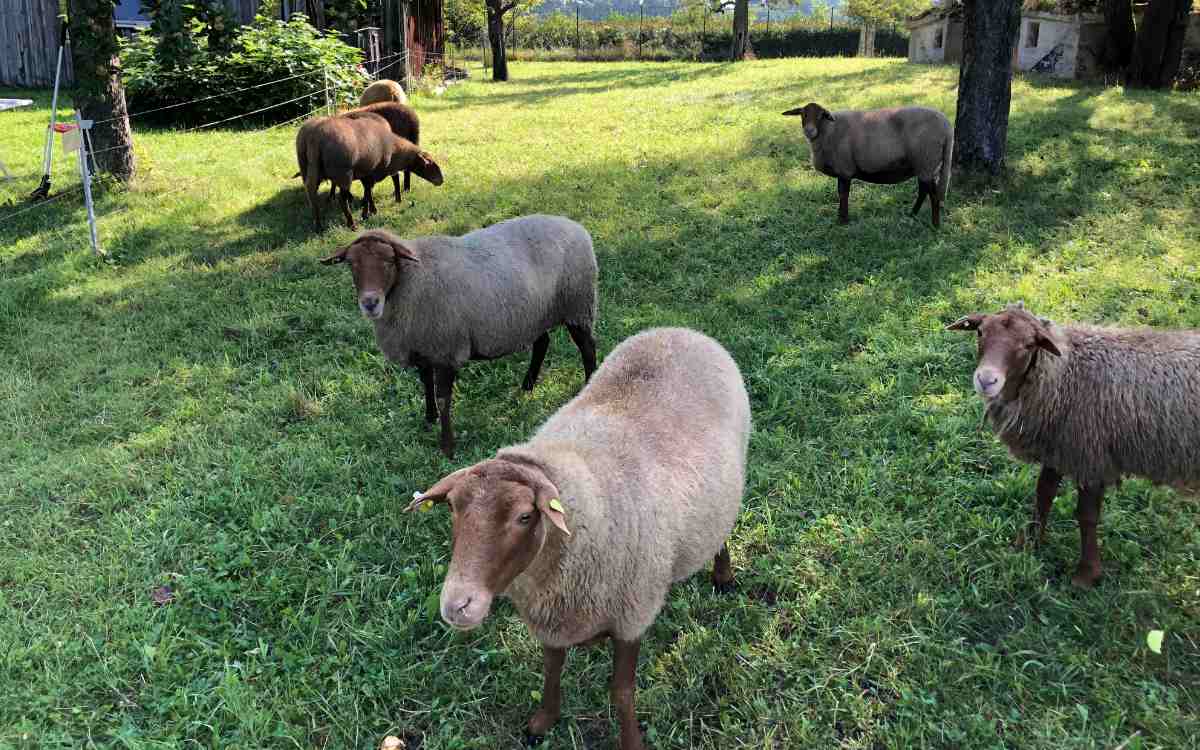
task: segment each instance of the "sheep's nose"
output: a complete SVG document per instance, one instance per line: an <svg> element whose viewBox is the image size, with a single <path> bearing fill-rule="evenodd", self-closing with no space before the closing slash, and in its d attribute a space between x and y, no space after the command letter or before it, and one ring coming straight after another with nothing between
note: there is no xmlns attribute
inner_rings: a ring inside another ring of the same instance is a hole
<svg viewBox="0 0 1200 750"><path fill-rule="evenodd" d="M976 378L981 389L986 391L996 384L998 380L997 376L991 373L977 373Z"/></svg>
<svg viewBox="0 0 1200 750"><path fill-rule="evenodd" d="M467 598L455 607L456 614L463 614L470 605L472 601L472 597L468 596Z"/></svg>

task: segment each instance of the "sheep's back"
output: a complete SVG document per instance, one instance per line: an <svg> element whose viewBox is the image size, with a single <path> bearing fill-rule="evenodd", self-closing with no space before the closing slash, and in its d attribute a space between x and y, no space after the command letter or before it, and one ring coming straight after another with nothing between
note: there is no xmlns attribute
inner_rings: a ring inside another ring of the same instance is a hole
<svg viewBox="0 0 1200 750"><path fill-rule="evenodd" d="M1061 328L1069 346L1064 362L1049 361L1049 355L1041 355L1047 371L1028 383L1018 400L997 409L992 419L1000 436L1018 458L1045 463L1081 482L1115 484L1124 476L1136 475L1164 485L1193 486L1200 484L1200 331L1162 331L1074 326Z"/></svg>
<svg viewBox="0 0 1200 750"><path fill-rule="evenodd" d="M844 170L852 169L864 173L878 173L891 171L906 165L924 180L935 175L942 158L942 148L946 138L952 136L952 129L946 116L937 110L921 107L906 107L859 111L835 112L835 117L842 121L839 132L845 132L845 146L839 150L839 167Z"/></svg>
<svg viewBox="0 0 1200 750"><path fill-rule="evenodd" d="M415 352L434 361L457 367L474 358L494 358L526 349L543 333L561 324L592 326L595 308L596 265L589 235L581 226L564 218L534 216L506 221L459 237L432 237L405 241L417 248L422 260L388 302L394 308L380 337L381 325L376 326L381 348L395 361L407 361L407 352Z"/></svg>

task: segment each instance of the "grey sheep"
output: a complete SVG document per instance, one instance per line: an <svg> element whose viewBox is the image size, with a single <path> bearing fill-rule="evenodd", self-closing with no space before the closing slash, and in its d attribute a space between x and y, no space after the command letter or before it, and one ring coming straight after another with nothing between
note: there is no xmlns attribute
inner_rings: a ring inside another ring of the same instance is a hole
<svg viewBox="0 0 1200 750"><path fill-rule="evenodd" d="M615 347L583 391L556 413L527 442L500 450L494 458L452 473L415 498L408 510L447 501L453 512L452 557L440 597L441 617L453 627L466 630L478 627L489 614L494 596L507 596L544 649L544 686L541 705L527 725L534 738L547 732L560 715L560 676L568 648L612 637L614 665L610 696L619 720L622 750L641 750L643 744L634 709L636 663L641 639L663 606L669 587L714 561L713 583L721 591L731 587L733 575L726 543L741 507L751 416L747 393L737 365L719 343L698 332L680 328L656 328L639 333Z"/></svg>
<svg viewBox="0 0 1200 750"><path fill-rule="evenodd" d="M533 389L549 344L549 331L563 324L581 353L586 381L596 368L593 332L597 301L597 265L590 236L584 227L564 217L535 215L508 220L458 237L436 236L405 240L380 230L366 232L321 262L350 264L362 314L374 322L377 345L392 363L417 368L425 390L427 423L441 418L441 449L452 458L455 444L451 420L452 392L457 373L468 361L493 359L533 347L523 389Z"/></svg>
<svg viewBox="0 0 1200 750"><path fill-rule="evenodd" d="M916 177L918 181L918 195L910 214L917 215L927 195L930 199L933 226L940 227L940 211L950 184L954 136L950 121L940 111L922 107L889 108L865 111L839 111L831 113L817 103L783 112L788 116L801 115L804 132L811 145L813 167L819 172L838 179L839 207L839 223L848 224L848 200L851 181L855 179L881 184L894 184Z"/></svg>
<svg viewBox="0 0 1200 750"><path fill-rule="evenodd" d="M327 117L308 122L297 132L296 147L300 174L303 178L316 229L321 230L320 206L317 199L319 186L324 179L330 179L335 189L340 189L341 206L349 228L356 227L349 209L349 186L354 179L360 180L364 187L363 219L376 211L371 189L375 183L402 170L410 170L435 185L442 185L443 179L440 169L431 156L412 143L393 134L386 118L372 113L361 113L356 117Z"/></svg>
<svg viewBox="0 0 1200 750"><path fill-rule="evenodd" d="M1044 537L1047 515L1064 475L1074 479L1079 489L1076 514L1081 536L1081 560L1071 582L1089 589L1102 575L1096 532L1105 488L1117 485L1130 474L1183 489L1200 489L1200 330L1152 330L1056 324L1032 315L1018 302L997 313L968 315L949 325L948 329L978 332L978 364L973 376L974 388L987 404L986 416L996 434L1020 461L1041 464L1032 522L1017 540L1022 545L1030 535L1039 544Z"/></svg>
<svg viewBox="0 0 1200 750"><path fill-rule="evenodd" d="M387 79L380 79L367 86L360 98L360 107L381 102L396 102L402 104L408 104L408 98L402 86L395 81Z"/></svg>

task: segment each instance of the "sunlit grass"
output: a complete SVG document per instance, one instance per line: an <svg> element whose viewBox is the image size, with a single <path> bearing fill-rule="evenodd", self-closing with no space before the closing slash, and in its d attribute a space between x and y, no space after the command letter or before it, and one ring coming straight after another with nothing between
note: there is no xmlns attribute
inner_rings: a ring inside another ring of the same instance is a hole
<svg viewBox="0 0 1200 750"><path fill-rule="evenodd" d="M1073 591L1066 576L1078 553L1071 491L1057 504L1047 547L1036 553L1008 547L1030 504L1034 473L1012 461L985 428L969 385L972 342L941 327L960 314L1020 298L1041 314L1066 320L1200 327L1200 98L1021 79L1015 83L1007 181L991 187L955 178L941 232L907 216L916 186L854 186L850 227L836 226L835 182L812 172L797 124L778 113L813 99L831 109L920 102L954 114L956 70L895 62L816 59L729 64L516 64L510 84L474 81L417 101L425 142L447 174L442 189L416 180L414 206L381 199L376 225L405 234L458 233L526 212L565 213L591 230L601 263L600 352L649 325L690 324L720 339L741 364L756 417L745 509L732 539L738 594L715 598L702 578L678 586L643 646L637 705L654 748L1115 748L1191 748L1200 732L1200 540L1194 503L1134 480L1106 497L1101 535L1108 579L1094 592ZM537 390L520 392L524 356L473 365L462 374L456 412L460 458L448 463L423 425L419 383L387 365L355 308L348 274L315 261L354 235L341 225L315 236L294 167L293 131L175 133L134 128L140 175L129 189L99 188L100 238L112 261L91 258L82 206L76 197L3 221L38 181L49 94L36 91L37 107L0 114L0 156L17 177L0 191L0 747L375 747L386 734L408 735L411 748L517 747L540 680L540 651L508 605L472 634L449 633L428 610L448 558L446 518L398 513L412 491L527 435L581 386L578 358L566 335L556 334ZM606 651L594 648L568 660L564 716L545 748L610 747ZM72 161L56 156L56 189L77 181ZM1167 631L1162 656L1145 648L1149 628ZM175 601L157 607L149 592L169 584Z"/></svg>

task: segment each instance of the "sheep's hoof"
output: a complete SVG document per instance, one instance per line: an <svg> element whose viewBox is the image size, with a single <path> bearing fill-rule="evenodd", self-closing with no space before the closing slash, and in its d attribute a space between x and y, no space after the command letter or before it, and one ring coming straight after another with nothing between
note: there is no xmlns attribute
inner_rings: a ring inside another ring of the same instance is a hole
<svg viewBox="0 0 1200 750"><path fill-rule="evenodd" d="M435 411L433 412L426 412L424 416L424 420L428 425L432 425L436 423L439 417L439 413Z"/></svg>
<svg viewBox="0 0 1200 750"><path fill-rule="evenodd" d="M731 579L724 581L713 580L713 586L715 593L723 595L733 593L736 589L735 581L731 577Z"/></svg>
<svg viewBox="0 0 1200 750"><path fill-rule="evenodd" d="M526 734L527 742L531 740L527 738L537 738L532 740L535 744L540 743L545 736L557 721L559 717L559 713L549 711L544 708L539 708L528 721Z"/></svg>
<svg viewBox="0 0 1200 750"><path fill-rule="evenodd" d="M522 389L527 392L529 392L533 390L535 386L535 382L530 380L525 380L522 384Z"/></svg>
<svg viewBox="0 0 1200 750"><path fill-rule="evenodd" d="M1102 576L1100 569L1087 565L1081 564L1071 579L1072 584L1077 587L1084 590L1088 590L1092 589Z"/></svg>
<svg viewBox="0 0 1200 750"><path fill-rule="evenodd" d="M545 740L545 734L533 734L529 732L525 732L525 745L528 747L537 747Z"/></svg>

